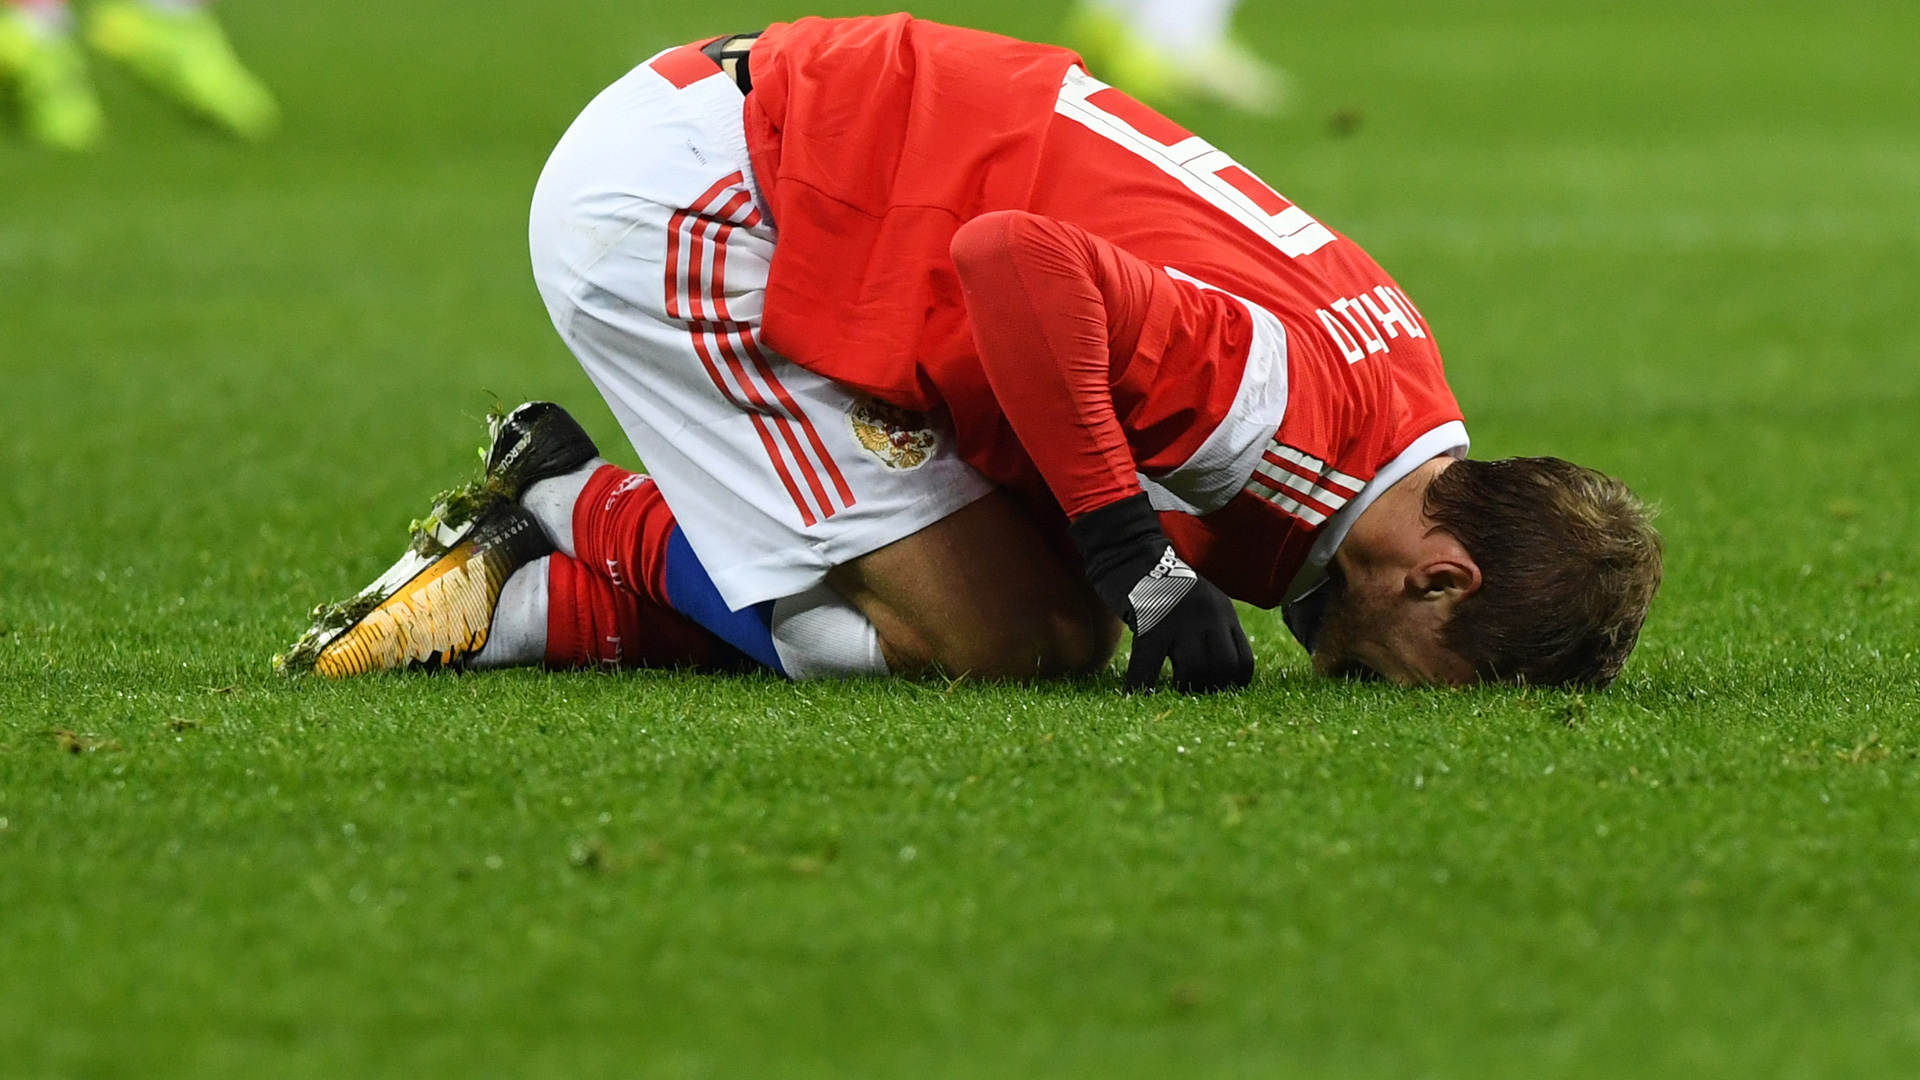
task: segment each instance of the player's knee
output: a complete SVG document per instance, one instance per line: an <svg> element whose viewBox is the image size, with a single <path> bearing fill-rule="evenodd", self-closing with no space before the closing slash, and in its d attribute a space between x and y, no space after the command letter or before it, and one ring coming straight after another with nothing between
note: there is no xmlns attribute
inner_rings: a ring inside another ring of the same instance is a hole
<svg viewBox="0 0 1920 1080"><path fill-rule="evenodd" d="M1077 677L1095 674L1105 669L1117 649L1123 627L1097 600L1078 611L1060 616L1053 621L1046 656L1046 669L1043 677Z"/></svg>
<svg viewBox="0 0 1920 1080"><path fill-rule="evenodd" d="M1067 564L1005 493L996 492L912 535L832 570L827 581L873 623L890 669L899 675L943 674L985 679L1026 679L1071 676L1100 668L1111 654L1118 635L1117 625L1076 567Z"/></svg>
<svg viewBox="0 0 1920 1080"><path fill-rule="evenodd" d="M986 681L1022 681L1083 676L1103 670L1118 644L1121 624L1103 610L1032 613L1032 618L987 625L983 623L931 625L918 621L881 619L876 626L881 654L892 674L908 677L941 676Z"/></svg>
<svg viewBox="0 0 1920 1080"><path fill-rule="evenodd" d="M962 675L985 681L1018 681L1077 677L1102 671L1118 644L1121 625L1100 605L1082 603L1078 599L1051 609L1024 612L1025 617L982 624L943 627L934 632L918 635L903 648L889 652L906 660L912 674L939 672L951 677Z"/></svg>

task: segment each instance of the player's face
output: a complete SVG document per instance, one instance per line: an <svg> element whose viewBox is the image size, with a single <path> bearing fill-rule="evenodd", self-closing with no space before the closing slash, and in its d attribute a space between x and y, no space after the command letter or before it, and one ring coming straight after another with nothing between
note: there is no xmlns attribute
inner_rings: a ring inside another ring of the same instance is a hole
<svg viewBox="0 0 1920 1080"><path fill-rule="evenodd" d="M1329 569L1335 595L1328 602L1314 645L1312 660L1316 673L1335 678L1383 679L1401 685L1466 685L1475 681L1472 667L1446 647L1440 635L1444 621L1433 605L1409 601L1397 578L1374 579L1364 575L1349 577L1346 569L1337 564Z"/></svg>

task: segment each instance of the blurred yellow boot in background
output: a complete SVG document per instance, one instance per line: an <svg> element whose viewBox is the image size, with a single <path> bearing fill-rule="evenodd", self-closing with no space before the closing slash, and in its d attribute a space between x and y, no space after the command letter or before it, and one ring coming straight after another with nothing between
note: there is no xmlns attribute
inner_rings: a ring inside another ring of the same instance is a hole
<svg viewBox="0 0 1920 1080"><path fill-rule="evenodd" d="M208 9L194 4L160 4L144 0L102 0L90 9L85 39L96 51L116 61L187 108L246 140L264 138L276 128L279 110L271 93L238 59L220 25Z"/></svg>
<svg viewBox="0 0 1920 1080"><path fill-rule="evenodd" d="M1105 4L1084 0L1075 8L1067 28L1068 44L1081 53L1093 75L1151 105L1164 106L1195 100L1210 100L1259 115L1279 112L1286 101L1287 83L1284 72L1224 35L1203 33L1181 47L1143 33L1140 25Z"/></svg>
<svg viewBox="0 0 1920 1080"><path fill-rule="evenodd" d="M1179 101L1189 95L1178 70L1167 58L1139 38L1121 18L1104 8L1082 3L1074 10L1067 32L1068 44L1081 54L1093 75L1148 104L1163 105Z"/></svg>
<svg viewBox="0 0 1920 1080"><path fill-rule="evenodd" d="M97 145L104 127L101 109L82 57L68 25L64 8L53 9L59 18L9 5L0 7L0 80L12 84L16 93L23 130L33 140L59 149L80 150Z"/></svg>

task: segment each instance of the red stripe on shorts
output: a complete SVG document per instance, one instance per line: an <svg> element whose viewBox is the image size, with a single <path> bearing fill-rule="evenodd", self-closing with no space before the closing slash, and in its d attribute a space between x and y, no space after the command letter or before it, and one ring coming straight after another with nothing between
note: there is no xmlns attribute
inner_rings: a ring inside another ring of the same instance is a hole
<svg viewBox="0 0 1920 1080"><path fill-rule="evenodd" d="M808 453L808 443L831 474L846 504L851 505L851 492L814 426L760 355L750 327L731 318L725 300L726 241L737 226L757 223L761 217L747 190L734 191L718 208L714 203L744 183L744 174L737 172L711 186L689 209L676 212L670 219L666 273L666 310L670 317L686 320L697 354L712 383L732 405L747 413L775 470L806 527L832 516L838 510L821 482L815 461ZM779 404L764 395L732 342L736 335ZM802 475L804 490L787 464L789 456ZM725 363L725 373L714 354L716 347ZM708 246L714 248L709 268Z"/></svg>
<svg viewBox="0 0 1920 1080"><path fill-rule="evenodd" d="M819 467L814 457L810 457L794 424L811 431L810 421L786 393L769 368L757 363L750 372L743 363L735 362L735 372L749 381L756 372L779 402L780 410L775 410L770 404L769 409L782 436L825 518L831 518L838 510L821 481ZM753 349L747 331L736 331L746 349ZM765 401L756 389L756 399ZM831 461L822 454L821 460ZM729 348L729 357L735 355Z"/></svg>
<svg viewBox="0 0 1920 1080"><path fill-rule="evenodd" d="M702 213L692 218L688 231L688 298L690 306L689 318L696 321L704 321L707 317L704 302L708 290L696 284L708 281L706 266L707 247L704 236L712 220Z"/></svg>
<svg viewBox="0 0 1920 1080"><path fill-rule="evenodd" d="M828 472L845 507L852 507L856 500L836 461L827 450L811 418L799 407L777 376L754 339L750 335L742 333L742 338L746 342L749 353L762 375L784 407L794 414L806 433L809 442Z"/></svg>
<svg viewBox="0 0 1920 1080"><path fill-rule="evenodd" d="M809 458L792 423L797 422L805 428L811 427L805 415L781 387L776 395L784 411L775 408L763 395L732 345L730 335L737 335L748 350L753 350L750 327L725 318L725 258L719 243L732 230L732 222L720 225L716 235L712 271L707 280L706 299L719 321L705 332L713 334L735 380L759 412L771 417L785 447L812 494L822 519L830 518L837 510L821 484L815 462ZM752 201L747 192L739 191L707 221L720 221L733 217ZM696 242L702 245L696 265L706 268L704 227L695 226ZM804 519L811 515L803 500L798 506ZM696 314L700 314L700 298L695 296ZM763 379L772 373L763 370Z"/></svg>
<svg viewBox="0 0 1920 1080"><path fill-rule="evenodd" d="M665 264L665 310L668 317L678 319L686 318L682 305L683 291L692 288L693 273L682 274L683 233L688 220L701 213L719 196L744 181L744 173L737 171L718 181L695 200L690 208L677 211L671 216L668 227L667 250Z"/></svg>
<svg viewBox="0 0 1920 1080"><path fill-rule="evenodd" d="M678 319L682 317L680 306L681 283L680 272L681 246L681 231L687 216L686 211L677 211L671 216L668 226L667 250L665 261L665 313L670 318Z"/></svg>

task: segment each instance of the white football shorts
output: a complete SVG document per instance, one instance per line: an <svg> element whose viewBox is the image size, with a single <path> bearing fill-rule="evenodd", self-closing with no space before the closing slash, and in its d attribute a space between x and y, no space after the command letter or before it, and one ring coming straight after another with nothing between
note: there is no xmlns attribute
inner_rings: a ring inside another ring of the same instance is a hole
<svg viewBox="0 0 1920 1080"><path fill-rule="evenodd" d="M952 432L929 418L865 399L769 351L759 340L760 316L777 232L760 199L745 141L742 93L717 67L707 78L667 62L672 49L627 74L592 101L562 138L541 175L531 208L530 239L534 276L555 327L609 404L726 603L734 609L807 592L832 568L921 530L987 494L993 486L956 456Z"/></svg>

